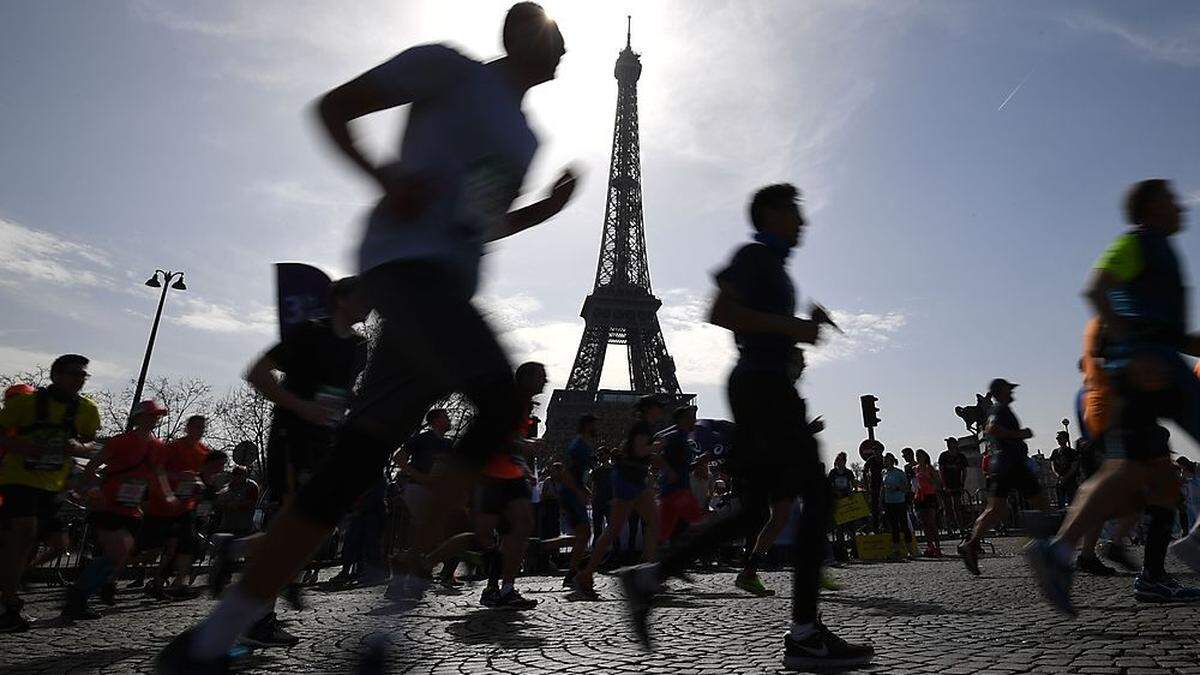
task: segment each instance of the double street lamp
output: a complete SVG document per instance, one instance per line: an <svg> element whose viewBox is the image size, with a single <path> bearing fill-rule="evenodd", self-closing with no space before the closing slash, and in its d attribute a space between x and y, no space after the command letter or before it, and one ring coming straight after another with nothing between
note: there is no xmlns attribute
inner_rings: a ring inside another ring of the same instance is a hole
<svg viewBox="0 0 1200 675"><path fill-rule="evenodd" d="M127 428L132 428L133 416L137 406L141 399L151 356L166 297L169 289L183 291L188 290L183 280L184 272L166 271L157 268L154 273L144 284L149 287L162 289L145 353L143 362L133 398Z"/></svg>

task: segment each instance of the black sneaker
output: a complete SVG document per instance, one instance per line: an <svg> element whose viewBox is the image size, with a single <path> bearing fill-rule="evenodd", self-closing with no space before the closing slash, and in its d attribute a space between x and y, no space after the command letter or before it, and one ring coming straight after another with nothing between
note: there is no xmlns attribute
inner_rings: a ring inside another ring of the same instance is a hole
<svg viewBox="0 0 1200 675"><path fill-rule="evenodd" d="M1132 557L1126 547L1118 543L1107 541L1101 547L1101 554L1110 561L1127 572L1137 572L1141 569L1138 564Z"/></svg>
<svg viewBox="0 0 1200 675"><path fill-rule="evenodd" d="M115 598L116 590L115 583L109 582L103 585L99 590L98 595L99 601L108 606L113 606L117 603Z"/></svg>
<svg viewBox="0 0 1200 675"><path fill-rule="evenodd" d="M566 589L574 589L576 585L575 582L575 571L571 569L564 577L562 583L562 587Z"/></svg>
<svg viewBox="0 0 1200 675"><path fill-rule="evenodd" d="M979 549L974 545L969 545L965 542L958 544L957 550L967 570L972 574L980 577L981 573L978 563Z"/></svg>
<svg viewBox="0 0 1200 675"><path fill-rule="evenodd" d="M126 586L127 589L134 589L143 587L146 580L146 572L144 566L135 572L130 582Z"/></svg>
<svg viewBox="0 0 1200 675"><path fill-rule="evenodd" d="M656 564L642 564L618 570L618 574L625 593L627 605L637 638L644 648L650 649L649 615L655 595L660 586Z"/></svg>
<svg viewBox="0 0 1200 675"><path fill-rule="evenodd" d="M784 668L788 670L802 670L824 668L842 668L863 665L869 663L874 654L873 646L851 644L833 634L827 627L817 621L815 631L805 638L796 640L789 633L785 637L785 645Z"/></svg>
<svg viewBox="0 0 1200 675"><path fill-rule="evenodd" d="M487 586L483 591L480 598L480 603L486 607L492 607L496 606L497 600L500 594L498 586Z"/></svg>
<svg viewBox="0 0 1200 675"><path fill-rule="evenodd" d="M515 588L507 592L500 592L496 597L495 602L491 607L506 609L524 610L533 609L538 604L538 600L524 598Z"/></svg>
<svg viewBox="0 0 1200 675"><path fill-rule="evenodd" d="M286 586L281 594L291 607L298 611L304 610L307 606L303 596L302 586L298 583L291 583Z"/></svg>
<svg viewBox="0 0 1200 675"><path fill-rule="evenodd" d="M151 583L144 586L144 594L147 596L156 600L167 600L167 595L160 584Z"/></svg>
<svg viewBox="0 0 1200 675"><path fill-rule="evenodd" d="M29 630L32 620L21 612L24 605L24 601L18 599L15 605L5 607L5 611L0 616L0 634L22 632Z"/></svg>
<svg viewBox="0 0 1200 675"><path fill-rule="evenodd" d="M289 647L296 645L300 641L298 637L286 631L280 626L275 612L271 612L255 623L242 638L242 642L250 645L262 647L280 646Z"/></svg>
<svg viewBox="0 0 1200 675"><path fill-rule="evenodd" d="M1116 575L1116 570L1113 568L1104 564L1099 558L1094 555L1087 556L1081 555L1076 558L1076 570L1085 573L1097 576L1107 577Z"/></svg>
<svg viewBox="0 0 1200 675"><path fill-rule="evenodd" d="M87 601L82 592L76 588L72 587L67 590L66 599L62 613L63 617L69 621L80 620L93 620L101 618L101 614L93 610L87 605Z"/></svg>
<svg viewBox="0 0 1200 675"><path fill-rule="evenodd" d="M231 672L231 657L226 655L211 661L201 661L192 657L190 653L191 641L196 629L189 629L171 641L155 659L155 675L225 675Z"/></svg>

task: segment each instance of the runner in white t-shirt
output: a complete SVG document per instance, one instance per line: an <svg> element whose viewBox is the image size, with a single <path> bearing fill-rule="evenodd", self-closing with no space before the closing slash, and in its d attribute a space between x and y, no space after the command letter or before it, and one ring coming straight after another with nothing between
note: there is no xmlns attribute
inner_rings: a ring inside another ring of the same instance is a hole
<svg viewBox="0 0 1200 675"><path fill-rule="evenodd" d="M292 575L311 557L353 502L380 479L391 452L418 427L429 405L450 392L463 392L477 410L472 425L456 447L451 469L434 496L459 494L516 425L520 414L512 367L489 327L472 304L484 244L516 233L549 219L565 206L574 191L575 176L565 171L544 200L510 212L538 145L520 107L526 90L552 79L566 48L557 26L536 3L521 2L509 9L503 28L504 57L488 63L477 62L442 44L414 47L324 95L317 108L325 130L342 153L378 184L384 195L369 217L359 256L363 289L383 325L343 426L338 429L333 452L342 460L324 465L276 518L242 576L205 621L175 639L156 660L159 673L219 672L229 666L229 650L238 638L267 608ZM410 104L398 160L384 164L369 159L356 144L349 122L374 112ZM414 539L418 551L441 535L443 508L434 505L433 517L419 524ZM429 574L414 555L409 585L425 583Z"/></svg>

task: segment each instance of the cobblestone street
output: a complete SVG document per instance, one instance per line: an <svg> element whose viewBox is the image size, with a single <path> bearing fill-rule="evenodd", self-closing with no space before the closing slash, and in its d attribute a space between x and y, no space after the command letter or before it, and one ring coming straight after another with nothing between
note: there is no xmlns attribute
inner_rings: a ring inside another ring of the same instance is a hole
<svg viewBox="0 0 1200 675"><path fill-rule="evenodd" d="M307 611L281 610L288 629L303 638L296 648L258 650L241 662L242 672L349 672L368 635L383 634L389 642L388 671L420 673L667 673L746 673L779 672L790 598L787 573L766 573L763 578L780 593L775 598L752 598L734 588L732 572L696 574L690 587L677 582L652 615L656 650L646 653L632 640L615 578L598 578L601 602L568 602L557 578L538 577L519 580L540 606L526 613L482 609L477 602L480 585L469 586L459 595L436 590L416 607L393 604L382 598L382 587L330 592L310 591ZM1053 613L1041 602L1011 539L1000 543L1001 554L983 558L984 577L971 578L956 559L850 566L834 571L845 589L824 595L824 621L848 639L873 642L878 652L874 664L860 672L901 673L1198 673L1200 606L1138 604L1131 596L1131 576L1077 579L1075 595L1081 618L1072 622ZM147 673L152 656L175 633L199 619L213 602L205 599L174 603L151 601L132 591L121 591L118 605L96 621L56 627L51 621L24 634L0 636L0 670L6 673ZM54 615L61 591L35 587L28 610L42 618ZM1184 582L1197 583L1192 575L1179 574Z"/></svg>

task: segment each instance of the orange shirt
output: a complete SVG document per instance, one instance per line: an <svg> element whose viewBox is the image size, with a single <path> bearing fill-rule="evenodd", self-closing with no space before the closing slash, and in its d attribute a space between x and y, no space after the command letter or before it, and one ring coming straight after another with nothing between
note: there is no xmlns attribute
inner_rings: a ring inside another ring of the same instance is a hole
<svg viewBox="0 0 1200 675"><path fill-rule="evenodd" d="M167 474L169 486L179 501L175 507L171 507L163 500L161 495L153 495L146 506L146 514L155 517L166 517L183 514L194 509L197 503L194 484L198 477L200 469L210 449L200 441L193 442L185 437L168 442L161 448L158 463Z"/></svg>
<svg viewBox="0 0 1200 675"><path fill-rule="evenodd" d="M1082 358L1084 383L1083 421L1091 438L1096 439L1100 438L1110 425L1113 405L1113 390L1104 371L1100 352L1102 341L1100 318L1093 318L1085 325L1083 352Z"/></svg>
<svg viewBox="0 0 1200 675"><path fill-rule="evenodd" d="M521 453L517 445L528 436L528 432L533 422L530 415L532 407L526 403L525 409L526 413L518 424L514 436L506 440L511 450L499 452L491 456L483 470L483 476L500 479L519 479L525 477L528 470L523 458L519 458L513 453Z"/></svg>
<svg viewBox="0 0 1200 675"><path fill-rule="evenodd" d="M113 437L106 443L104 449L107 459L100 485L102 500L99 510L131 517L142 517L141 505L146 499L155 474L157 456L163 446L160 440L152 436L144 437L132 432L126 432Z"/></svg>

